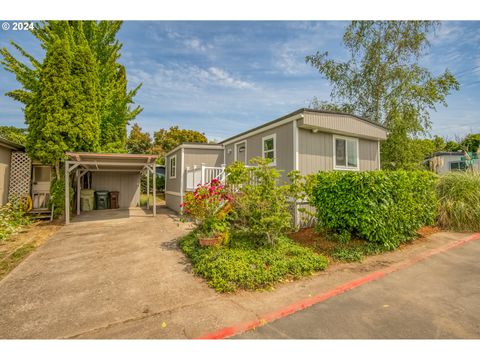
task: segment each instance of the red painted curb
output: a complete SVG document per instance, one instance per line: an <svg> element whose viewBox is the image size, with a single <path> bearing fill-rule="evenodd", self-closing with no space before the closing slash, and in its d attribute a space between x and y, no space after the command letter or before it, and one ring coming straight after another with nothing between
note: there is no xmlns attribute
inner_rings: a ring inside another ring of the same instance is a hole
<svg viewBox="0 0 480 360"><path fill-rule="evenodd" d="M203 335L196 339L224 339L253 329L273 321L287 316L333 297L349 291L362 285L384 277L389 274L408 267L434 255L441 253L475 240L480 240L480 232L433 250L423 253L418 256L387 268L381 271L374 272L368 275L341 285L329 291L317 295L313 297L295 302L280 310L260 316L260 318L250 322L226 327L217 331Z"/></svg>

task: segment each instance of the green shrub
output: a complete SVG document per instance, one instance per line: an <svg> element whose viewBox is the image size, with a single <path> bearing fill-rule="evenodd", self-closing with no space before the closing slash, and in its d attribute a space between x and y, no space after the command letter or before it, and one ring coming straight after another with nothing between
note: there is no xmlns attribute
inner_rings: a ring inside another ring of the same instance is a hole
<svg viewBox="0 0 480 360"><path fill-rule="evenodd" d="M180 242L180 246L193 263L193 269L195 273L205 278L214 289L219 292L229 292L244 289L250 290L270 288L277 282L290 278L294 279L311 274L316 271L324 270L327 266L327 259L309 249L296 244L291 240L283 236L278 238L275 246L264 245L260 246L253 244L248 233L234 233L228 247L201 247L198 243L195 232L184 237Z"/></svg>
<svg viewBox="0 0 480 360"><path fill-rule="evenodd" d="M242 163L236 162L226 168L227 180L227 187L238 190L234 199L233 205L236 218L233 224L235 229L249 234L249 238L256 243L274 245L279 238L288 230L292 227L292 215L290 211L290 205L288 201L289 193L288 189L284 186L278 186L277 182L280 177L280 172L270 165L271 159L254 158L249 161L254 166L247 168Z"/></svg>
<svg viewBox="0 0 480 360"><path fill-rule="evenodd" d="M12 202L6 204L0 208L0 242L16 232L24 226L30 224L30 219L19 207L18 203Z"/></svg>
<svg viewBox="0 0 480 360"><path fill-rule="evenodd" d="M320 172L316 177L311 196L317 211L317 221L319 227L339 234L344 240L349 237L344 233L349 233L372 242L380 243L387 248L392 249L416 236L416 232L421 226L434 224L437 212L437 200L435 189L436 174L425 171L392 171L346 172L336 171L334 172Z"/></svg>
<svg viewBox="0 0 480 360"><path fill-rule="evenodd" d="M459 231L480 231L480 172L466 171L468 172L452 172L445 175L441 176L436 188L439 200L439 207L438 222L441 227Z"/></svg>

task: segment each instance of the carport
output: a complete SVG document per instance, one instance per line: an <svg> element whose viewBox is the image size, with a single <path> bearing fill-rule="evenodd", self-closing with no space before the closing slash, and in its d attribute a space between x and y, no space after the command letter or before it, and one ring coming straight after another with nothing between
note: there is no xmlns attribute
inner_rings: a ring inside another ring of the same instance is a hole
<svg viewBox="0 0 480 360"><path fill-rule="evenodd" d="M76 185L76 213L80 216L80 196L82 185L82 179L87 173L92 173L92 181L91 188L98 190L120 190L120 207L131 207L140 202L140 180L142 175L147 175L147 210L149 207L149 186L150 176L152 176L153 186L153 216L156 216L156 163L157 155L135 154L115 154L80 152L70 152L66 154L70 160L65 161L65 204L70 204L70 174L75 171L74 185ZM70 224L70 206L65 206L65 223Z"/></svg>

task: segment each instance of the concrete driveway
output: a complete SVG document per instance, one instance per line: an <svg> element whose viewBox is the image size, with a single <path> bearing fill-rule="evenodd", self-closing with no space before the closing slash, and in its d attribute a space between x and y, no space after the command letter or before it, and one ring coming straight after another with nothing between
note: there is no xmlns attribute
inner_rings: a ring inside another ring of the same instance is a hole
<svg viewBox="0 0 480 360"><path fill-rule="evenodd" d="M158 216L154 218L141 209L100 211L81 216L59 231L4 279L0 283L0 338L53 338L79 336L94 330L137 319L182 305L193 303L216 295L200 279L192 276L185 259L176 246L176 240L187 232L187 225L180 223L174 214L165 208L159 208Z"/></svg>

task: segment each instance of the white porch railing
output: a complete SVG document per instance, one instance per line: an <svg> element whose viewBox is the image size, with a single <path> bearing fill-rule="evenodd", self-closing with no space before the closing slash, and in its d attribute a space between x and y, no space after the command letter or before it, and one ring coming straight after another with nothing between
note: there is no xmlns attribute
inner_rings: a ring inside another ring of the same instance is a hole
<svg viewBox="0 0 480 360"><path fill-rule="evenodd" d="M217 179L223 184L225 184L227 176L225 172L225 166L223 163L221 167L213 167L203 165L196 165L192 167L187 167L185 171L186 173L185 191L193 191L200 185L204 185L210 183L213 179ZM255 185L258 181L253 172L255 167L256 166L246 165L248 172L250 185ZM233 188L234 191L238 191L241 189L235 185Z"/></svg>
<svg viewBox="0 0 480 360"><path fill-rule="evenodd" d="M196 187L200 185L204 185L210 183L214 179L216 179L223 183L225 182L225 164L220 167L216 167L206 166L204 164L197 166L195 164L192 168L188 167L185 169L186 174L185 191L194 191Z"/></svg>

